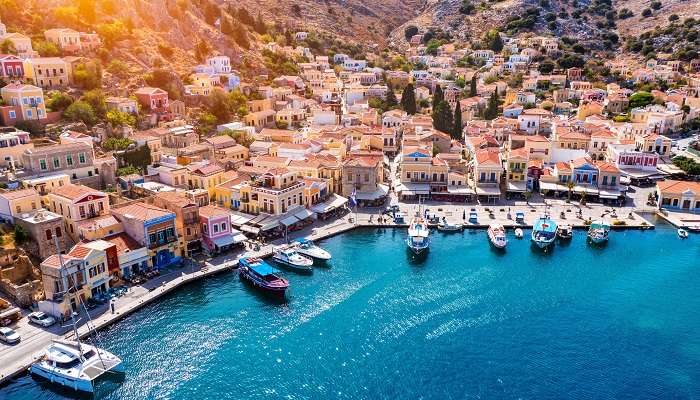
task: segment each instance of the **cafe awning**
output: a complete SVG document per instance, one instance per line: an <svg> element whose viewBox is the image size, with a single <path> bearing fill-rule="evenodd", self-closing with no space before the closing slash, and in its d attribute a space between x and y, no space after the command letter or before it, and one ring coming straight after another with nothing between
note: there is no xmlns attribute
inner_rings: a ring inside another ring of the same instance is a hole
<svg viewBox="0 0 700 400"><path fill-rule="evenodd" d="M619 190L611 189L601 189L599 192L599 197L603 199L616 199L620 197L621 193Z"/></svg>
<svg viewBox="0 0 700 400"><path fill-rule="evenodd" d="M515 182L507 182L507 191L512 192L519 192L521 193L526 191L526 182L522 181L517 181Z"/></svg>
<svg viewBox="0 0 700 400"><path fill-rule="evenodd" d="M212 239L212 242L219 248L230 245L235 243L233 237L233 235L226 235L224 236L223 236Z"/></svg>
<svg viewBox="0 0 700 400"><path fill-rule="evenodd" d="M300 220L303 220L313 216L313 212L312 212L305 208L302 209L294 213L294 216Z"/></svg>
<svg viewBox="0 0 700 400"><path fill-rule="evenodd" d="M426 184L412 183L407 182L402 184L396 189L403 195L411 195L426 194L426 195L430 193L430 185Z"/></svg>
<svg viewBox="0 0 700 400"><path fill-rule="evenodd" d="M356 192L356 199L361 200L376 200L383 197L387 195L389 191L389 187L386 185L378 184L376 190L372 192ZM425 185L428 187L426 194L427 194L429 190L429 185Z"/></svg>
<svg viewBox="0 0 700 400"><path fill-rule="evenodd" d="M477 186L476 189L476 195L496 196L500 196L501 194L500 188L497 186Z"/></svg>
<svg viewBox="0 0 700 400"><path fill-rule="evenodd" d="M256 235L257 235L260 233L261 229L257 227L255 227L248 225L243 225L241 226L240 227L241 231L250 233Z"/></svg>
<svg viewBox="0 0 700 400"><path fill-rule="evenodd" d="M558 183L548 182L544 182L540 181L539 185L541 190L563 191L568 191L568 190L565 186L557 184Z"/></svg>
<svg viewBox="0 0 700 400"><path fill-rule="evenodd" d="M243 225L252 220L256 217L255 216L237 212L232 212L231 215L231 224L235 226L239 226Z"/></svg>
<svg viewBox="0 0 700 400"><path fill-rule="evenodd" d="M299 221L298 220L294 215L290 215L284 218L279 221L282 225L289 226L294 224Z"/></svg>
<svg viewBox="0 0 700 400"><path fill-rule="evenodd" d="M448 186L446 191L450 194L457 195L470 195L475 193L473 189L471 187L464 185L460 186Z"/></svg>
<svg viewBox="0 0 700 400"><path fill-rule="evenodd" d="M321 203L316 204L311 207L311 210L317 213L321 213L321 214L329 212L339 208L346 204L348 201L348 199L342 196L336 194L332 194L328 199Z"/></svg>

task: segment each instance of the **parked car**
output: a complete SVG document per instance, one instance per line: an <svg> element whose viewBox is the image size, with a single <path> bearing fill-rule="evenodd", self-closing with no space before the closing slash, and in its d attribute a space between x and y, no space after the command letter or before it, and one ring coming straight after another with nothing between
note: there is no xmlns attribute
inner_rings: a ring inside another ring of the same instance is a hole
<svg viewBox="0 0 700 400"><path fill-rule="evenodd" d="M56 321L54 318L42 312L34 312L30 314L29 313L28 318L30 322L43 327L48 327L54 324Z"/></svg>
<svg viewBox="0 0 700 400"><path fill-rule="evenodd" d="M2 341L9 344L15 344L20 342L20 338L19 334L12 329L7 327L1 327L0 330L0 341Z"/></svg>

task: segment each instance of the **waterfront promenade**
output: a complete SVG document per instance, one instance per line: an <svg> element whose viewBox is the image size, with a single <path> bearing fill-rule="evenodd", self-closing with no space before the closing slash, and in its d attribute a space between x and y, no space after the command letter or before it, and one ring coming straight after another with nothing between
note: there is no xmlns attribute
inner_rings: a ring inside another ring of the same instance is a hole
<svg viewBox="0 0 700 400"><path fill-rule="evenodd" d="M98 331L110 325L181 286L208 276L232 270L237 266L238 259L243 256L265 257L271 255L273 246L285 243L285 239L278 239L271 243L259 245L257 251L251 242L245 250L224 254L201 263L190 263L186 266L174 269L141 285L131 287L127 294L114 300L114 314L107 304L89 313L94 316L90 323L81 312L79 334L84 337L89 333L88 325ZM554 220L580 228L585 227L585 219L611 218L612 208L596 204L581 206L573 203L525 204L495 205L497 206L428 202L422 206L431 214L454 223L464 223L463 214L468 219L472 210L478 214L477 223L466 224L467 228L483 228L492 223L499 223L507 227L519 226L525 228L529 227L547 211ZM0 366L0 383L26 370L53 338L73 336L69 327L57 324L48 329L31 326L24 317L16 330L22 335L22 342L14 346L0 345L0 358L4 361ZM301 237L307 237L313 240L321 240L363 226L379 226L378 222L384 208L364 208L351 212L339 219L320 221L301 230L289 233L289 240ZM614 209L618 219L625 223L614 227L620 229L636 229L654 226L634 211L652 211L621 207ZM401 203L398 208L406 217L406 222L419 208L418 204ZM524 212L524 222L518 225L514 219L517 211ZM388 217L382 225L388 227L397 226ZM581 214L577 216L580 208Z"/></svg>

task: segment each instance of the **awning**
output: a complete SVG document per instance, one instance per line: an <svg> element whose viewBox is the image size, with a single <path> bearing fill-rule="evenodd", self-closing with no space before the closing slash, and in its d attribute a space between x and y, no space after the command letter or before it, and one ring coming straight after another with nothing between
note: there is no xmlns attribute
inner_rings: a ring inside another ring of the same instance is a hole
<svg viewBox="0 0 700 400"><path fill-rule="evenodd" d="M278 227L280 224L279 220L275 217L272 217L265 220L261 223L260 224L261 228L259 228L263 231L266 231L271 230Z"/></svg>
<svg viewBox="0 0 700 400"><path fill-rule="evenodd" d="M599 197L603 199L616 199L620 197L621 193L619 190L607 189L609 190L601 189L599 192Z"/></svg>
<svg viewBox="0 0 700 400"><path fill-rule="evenodd" d="M326 213L334 210L341 207L347 203L348 199L344 197L340 196L336 194L332 194L328 199L321 203L316 204L311 207L311 210L317 213Z"/></svg>
<svg viewBox="0 0 700 400"><path fill-rule="evenodd" d="M579 193L584 193L593 195L597 195L598 193L598 189L594 187L588 186L576 185L573 189L574 192Z"/></svg>
<svg viewBox="0 0 700 400"><path fill-rule="evenodd" d="M227 235L219 237L213 239L212 242L217 246L220 248L226 246L233 244L234 244L233 235Z"/></svg>
<svg viewBox="0 0 700 400"><path fill-rule="evenodd" d="M243 234L241 232L232 230L233 239L233 243L236 244L242 243L243 242L247 240L247 237Z"/></svg>
<svg viewBox="0 0 700 400"><path fill-rule="evenodd" d="M405 195L420 194L430 194L430 184L408 183L403 183L396 189Z"/></svg>
<svg viewBox="0 0 700 400"><path fill-rule="evenodd" d="M14 315L18 313L21 313L21 309L17 307L15 307L10 309L9 309L1 313L0 314L0 319L3 319Z"/></svg>
<svg viewBox="0 0 700 400"><path fill-rule="evenodd" d="M522 181L517 181L515 182L507 182L507 191L512 192L526 192L526 182Z"/></svg>
<svg viewBox="0 0 700 400"><path fill-rule="evenodd" d="M470 195L475 193L473 189L467 186L448 186L446 191L450 194L461 195Z"/></svg>
<svg viewBox="0 0 700 400"><path fill-rule="evenodd" d="M255 227L248 225L243 225L241 226L240 227L241 231L251 233L255 235L257 235L260 233L261 229L257 227Z"/></svg>
<svg viewBox="0 0 700 400"><path fill-rule="evenodd" d="M540 190L564 191L568 191L568 189L564 186L560 185L556 183L548 182L541 182L540 180Z"/></svg>
<svg viewBox="0 0 700 400"><path fill-rule="evenodd" d="M376 190L372 192L356 192L356 199L361 200L375 200L384 197L388 194L389 190L388 186L380 184L378 184ZM429 194L429 185L425 185L427 188L425 194Z"/></svg>
<svg viewBox="0 0 700 400"><path fill-rule="evenodd" d="M312 212L305 208L303 208L295 213L294 216L300 220L303 220L313 216L313 212Z"/></svg>
<svg viewBox="0 0 700 400"><path fill-rule="evenodd" d="M500 188L497 186L477 186L476 189L476 194L479 195L496 196L500 196L501 194Z"/></svg>
<svg viewBox="0 0 700 400"><path fill-rule="evenodd" d="M279 221L282 225L289 226L294 224L299 221L298 220L294 215L291 215L284 218Z"/></svg>
<svg viewBox="0 0 700 400"><path fill-rule="evenodd" d="M242 213L232 212L231 215L231 224L236 226L240 226L243 225L249 221L254 220L255 216Z"/></svg>

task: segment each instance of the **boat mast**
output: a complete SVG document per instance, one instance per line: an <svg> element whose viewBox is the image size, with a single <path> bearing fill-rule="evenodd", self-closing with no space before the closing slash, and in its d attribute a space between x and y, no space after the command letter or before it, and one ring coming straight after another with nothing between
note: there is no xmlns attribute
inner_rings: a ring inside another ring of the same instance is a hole
<svg viewBox="0 0 700 400"><path fill-rule="evenodd" d="M75 313L71 308L71 321L73 330L75 337L76 342L78 343L78 347L81 359L83 359L82 344L81 346L80 338L78 334L76 321L75 318ZM55 244L59 260L59 276L62 278L64 270L64 265L63 260L58 242L57 236L54 234L54 244ZM66 292L70 297L71 289L75 289L75 280L73 279L73 283L71 287L70 286ZM68 276L68 280L71 280L69 274Z"/></svg>

